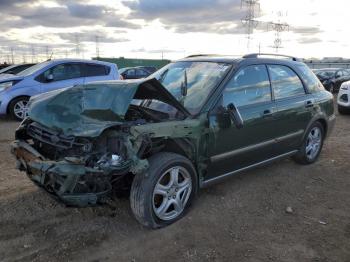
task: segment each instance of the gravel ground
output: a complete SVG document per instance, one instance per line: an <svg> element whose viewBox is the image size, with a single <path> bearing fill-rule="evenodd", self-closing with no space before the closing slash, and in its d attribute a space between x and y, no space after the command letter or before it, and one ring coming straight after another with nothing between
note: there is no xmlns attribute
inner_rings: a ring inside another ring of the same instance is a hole
<svg viewBox="0 0 350 262"><path fill-rule="evenodd" d="M9 152L9 144L19 123L0 118L0 261L260 261L350 261L350 163L349 159L350 145L350 116L338 116L335 129L324 145L324 149L318 162L309 166L301 166L288 159L231 178L222 183L201 191L200 195L187 216L178 222L164 229L158 230L149 230L139 225L134 219L130 209L128 199L118 200L115 204L90 208L67 208L33 185L25 175L14 169L15 163ZM287 207L292 207L291 213L286 212Z"/></svg>

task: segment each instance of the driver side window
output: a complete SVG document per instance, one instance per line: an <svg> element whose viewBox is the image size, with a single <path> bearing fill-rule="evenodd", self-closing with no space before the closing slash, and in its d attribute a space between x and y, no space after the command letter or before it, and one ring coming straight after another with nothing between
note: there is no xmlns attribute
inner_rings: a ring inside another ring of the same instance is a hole
<svg viewBox="0 0 350 262"><path fill-rule="evenodd" d="M238 107L252 104L271 101L271 92L270 83L266 67L265 65L252 65L244 68L237 72L233 77L227 84L223 93L223 97L224 107L231 103Z"/></svg>
<svg viewBox="0 0 350 262"><path fill-rule="evenodd" d="M51 81L60 81L70 79L78 78L82 77L81 68L82 67L78 64L60 64L51 68L44 72L43 77L44 75L44 79L47 79L49 75L53 75L53 80Z"/></svg>

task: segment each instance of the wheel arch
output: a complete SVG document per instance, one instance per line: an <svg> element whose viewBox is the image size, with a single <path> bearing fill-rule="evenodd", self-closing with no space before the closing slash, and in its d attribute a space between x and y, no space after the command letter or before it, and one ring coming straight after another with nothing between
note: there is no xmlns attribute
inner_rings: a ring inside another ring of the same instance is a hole
<svg viewBox="0 0 350 262"><path fill-rule="evenodd" d="M6 111L8 115L10 112L10 107L13 101L19 98L26 98L30 99L30 96L28 95L21 95L17 96L11 99L7 105L7 108Z"/></svg>
<svg viewBox="0 0 350 262"><path fill-rule="evenodd" d="M319 122L322 126L324 130L324 138L326 138L328 133L328 124L325 116L323 114L321 115L316 115L309 123L304 131L304 133L302 141L304 140L307 134L307 132L310 128L315 122Z"/></svg>

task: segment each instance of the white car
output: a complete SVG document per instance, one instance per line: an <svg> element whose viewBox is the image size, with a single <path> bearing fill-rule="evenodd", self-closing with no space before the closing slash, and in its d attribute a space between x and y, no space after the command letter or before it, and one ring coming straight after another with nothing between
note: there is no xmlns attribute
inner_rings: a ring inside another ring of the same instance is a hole
<svg viewBox="0 0 350 262"><path fill-rule="evenodd" d="M337 99L338 109L339 113L342 114L350 113L350 81L345 81L347 82L342 83L341 87L340 87Z"/></svg>

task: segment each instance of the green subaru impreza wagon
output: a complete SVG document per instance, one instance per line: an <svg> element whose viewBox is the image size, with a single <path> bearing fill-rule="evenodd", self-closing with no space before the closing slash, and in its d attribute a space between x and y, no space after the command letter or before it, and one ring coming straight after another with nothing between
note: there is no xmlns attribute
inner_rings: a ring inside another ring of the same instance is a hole
<svg viewBox="0 0 350 262"><path fill-rule="evenodd" d="M12 152L16 159L18 168L26 173L33 182L67 205L72 206L87 206L102 203L126 192L130 198L131 208L136 218L141 224L153 228L166 226L183 217L194 199L199 189L243 171L286 157L291 157L301 164L310 164L316 161L321 151L324 140L333 128L335 120L332 94L325 90L317 78L305 64L293 57L257 54L252 54L240 57L201 55L191 56L169 64L145 79L128 81L116 81L98 82L51 92L32 98L29 102L28 116L16 130L16 139L12 145Z"/></svg>

